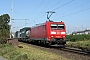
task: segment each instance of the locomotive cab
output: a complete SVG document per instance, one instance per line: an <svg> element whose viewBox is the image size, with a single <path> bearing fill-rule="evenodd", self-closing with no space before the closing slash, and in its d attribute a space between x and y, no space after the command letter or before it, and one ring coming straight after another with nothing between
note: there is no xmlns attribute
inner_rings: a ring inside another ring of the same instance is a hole
<svg viewBox="0 0 90 60"><path fill-rule="evenodd" d="M48 39L51 45L58 44L58 45L62 45L66 44L66 28L64 22L49 22L48 25Z"/></svg>

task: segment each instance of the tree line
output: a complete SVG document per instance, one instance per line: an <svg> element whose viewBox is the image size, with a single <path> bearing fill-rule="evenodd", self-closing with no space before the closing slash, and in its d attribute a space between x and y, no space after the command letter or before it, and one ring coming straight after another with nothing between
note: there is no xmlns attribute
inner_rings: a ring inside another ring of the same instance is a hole
<svg viewBox="0 0 90 60"><path fill-rule="evenodd" d="M7 14L2 14L4 15L0 15L0 43L2 44L7 42L7 38L9 38L10 34L10 25L9 24L10 20L10 16Z"/></svg>

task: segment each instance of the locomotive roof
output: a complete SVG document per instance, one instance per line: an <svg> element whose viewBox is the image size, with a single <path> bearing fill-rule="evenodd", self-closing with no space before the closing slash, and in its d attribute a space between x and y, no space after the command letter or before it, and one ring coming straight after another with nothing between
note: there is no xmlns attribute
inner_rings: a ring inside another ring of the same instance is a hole
<svg viewBox="0 0 90 60"><path fill-rule="evenodd" d="M60 23L60 22L65 23L61 21L59 22L48 21L44 22L46 23L41 23L37 24L34 26L31 27L33 28L44 25L47 23L53 22L54 23Z"/></svg>
<svg viewBox="0 0 90 60"><path fill-rule="evenodd" d="M35 26L32 26L32 28L36 28L34 27L45 25L45 23L38 23L40 24L36 24Z"/></svg>

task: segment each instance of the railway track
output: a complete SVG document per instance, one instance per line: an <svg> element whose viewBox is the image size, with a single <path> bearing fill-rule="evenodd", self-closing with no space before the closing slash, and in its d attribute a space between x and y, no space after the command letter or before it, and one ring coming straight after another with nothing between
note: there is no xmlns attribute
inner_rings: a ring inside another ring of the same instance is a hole
<svg viewBox="0 0 90 60"><path fill-rule="evenodd" d="M69 59L71 59L71 60L90 60L90 57L89 56L90 56L90 51L84 51L82 49L78 49L78 48L70 48L71 47L59 48L59 46L57 47L52 46L51 48L43 47L43 46L33 45L33 44L23 43L24 44L28 45L28 46L31 46L35 48L37 48L41 50L45 50L45 51L48 51L63 56ZM22 42L21 42L22 43Z"/></svg>
<svg viewBox="0 0 90 60"><path fill-rule="evenodd" d="M55 45L57 46L53 46L50 48L55 48L56 49L65 51L74 53L86 55L90 55L90 50L84 49L75 48L67 47L63 48L62 46L59 46Z"/></svg>
<svg viewBox="0 0 90 60"><path fill-rule="evenodd" d="M79 49L77 48L65 47L66 48L62 48L61 50L68 51L69 52L81 54L86 55L90 55L90 51L86 50Z"/></svg>

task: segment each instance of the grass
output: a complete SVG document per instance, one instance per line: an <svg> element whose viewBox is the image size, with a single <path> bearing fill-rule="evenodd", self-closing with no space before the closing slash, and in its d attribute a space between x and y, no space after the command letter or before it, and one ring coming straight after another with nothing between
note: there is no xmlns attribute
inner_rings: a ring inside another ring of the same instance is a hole
<svg viewBox="0 0 90 60"><path fill-rule="evenodd" d="M3 44L5 45L0 44L0 56L6 57L5 58L10 60L14 60L14 58L18 55L20 54L14 50L16 49L10 44Z"/></svg>
<svg viewBox="0 0 90 60"><path fill-rule="evenodd" d="M80 41L72 42L68 41L70 42L67 42L66 46L70 47L81 48L90 50L90 40L83 40L85 41Z"/></svg>
<svg viewBox="0 0 90 60"><path fill-rule="evenodd" d="M22 49L22 50L19 48L16 50L21 53L26 53L27 54L29 59L34 60L67 60L67 59L58 55L51 53L52 52L43 51L39 49L28 46L21 44L19 45L24 47Z"/></svg>
<svg viewBox="0 0 90 60"><path fill-rule="evenodd" d="M22 46L24 48L14 47L10 44L6 44L2 45L0 43L0 56L2 56L8 59L9 60L67 60L67 59L61 56L54 54L50 52L45 51L35 48L33 48L33 47L22 44L19 43L19 46Z"/></svg>

